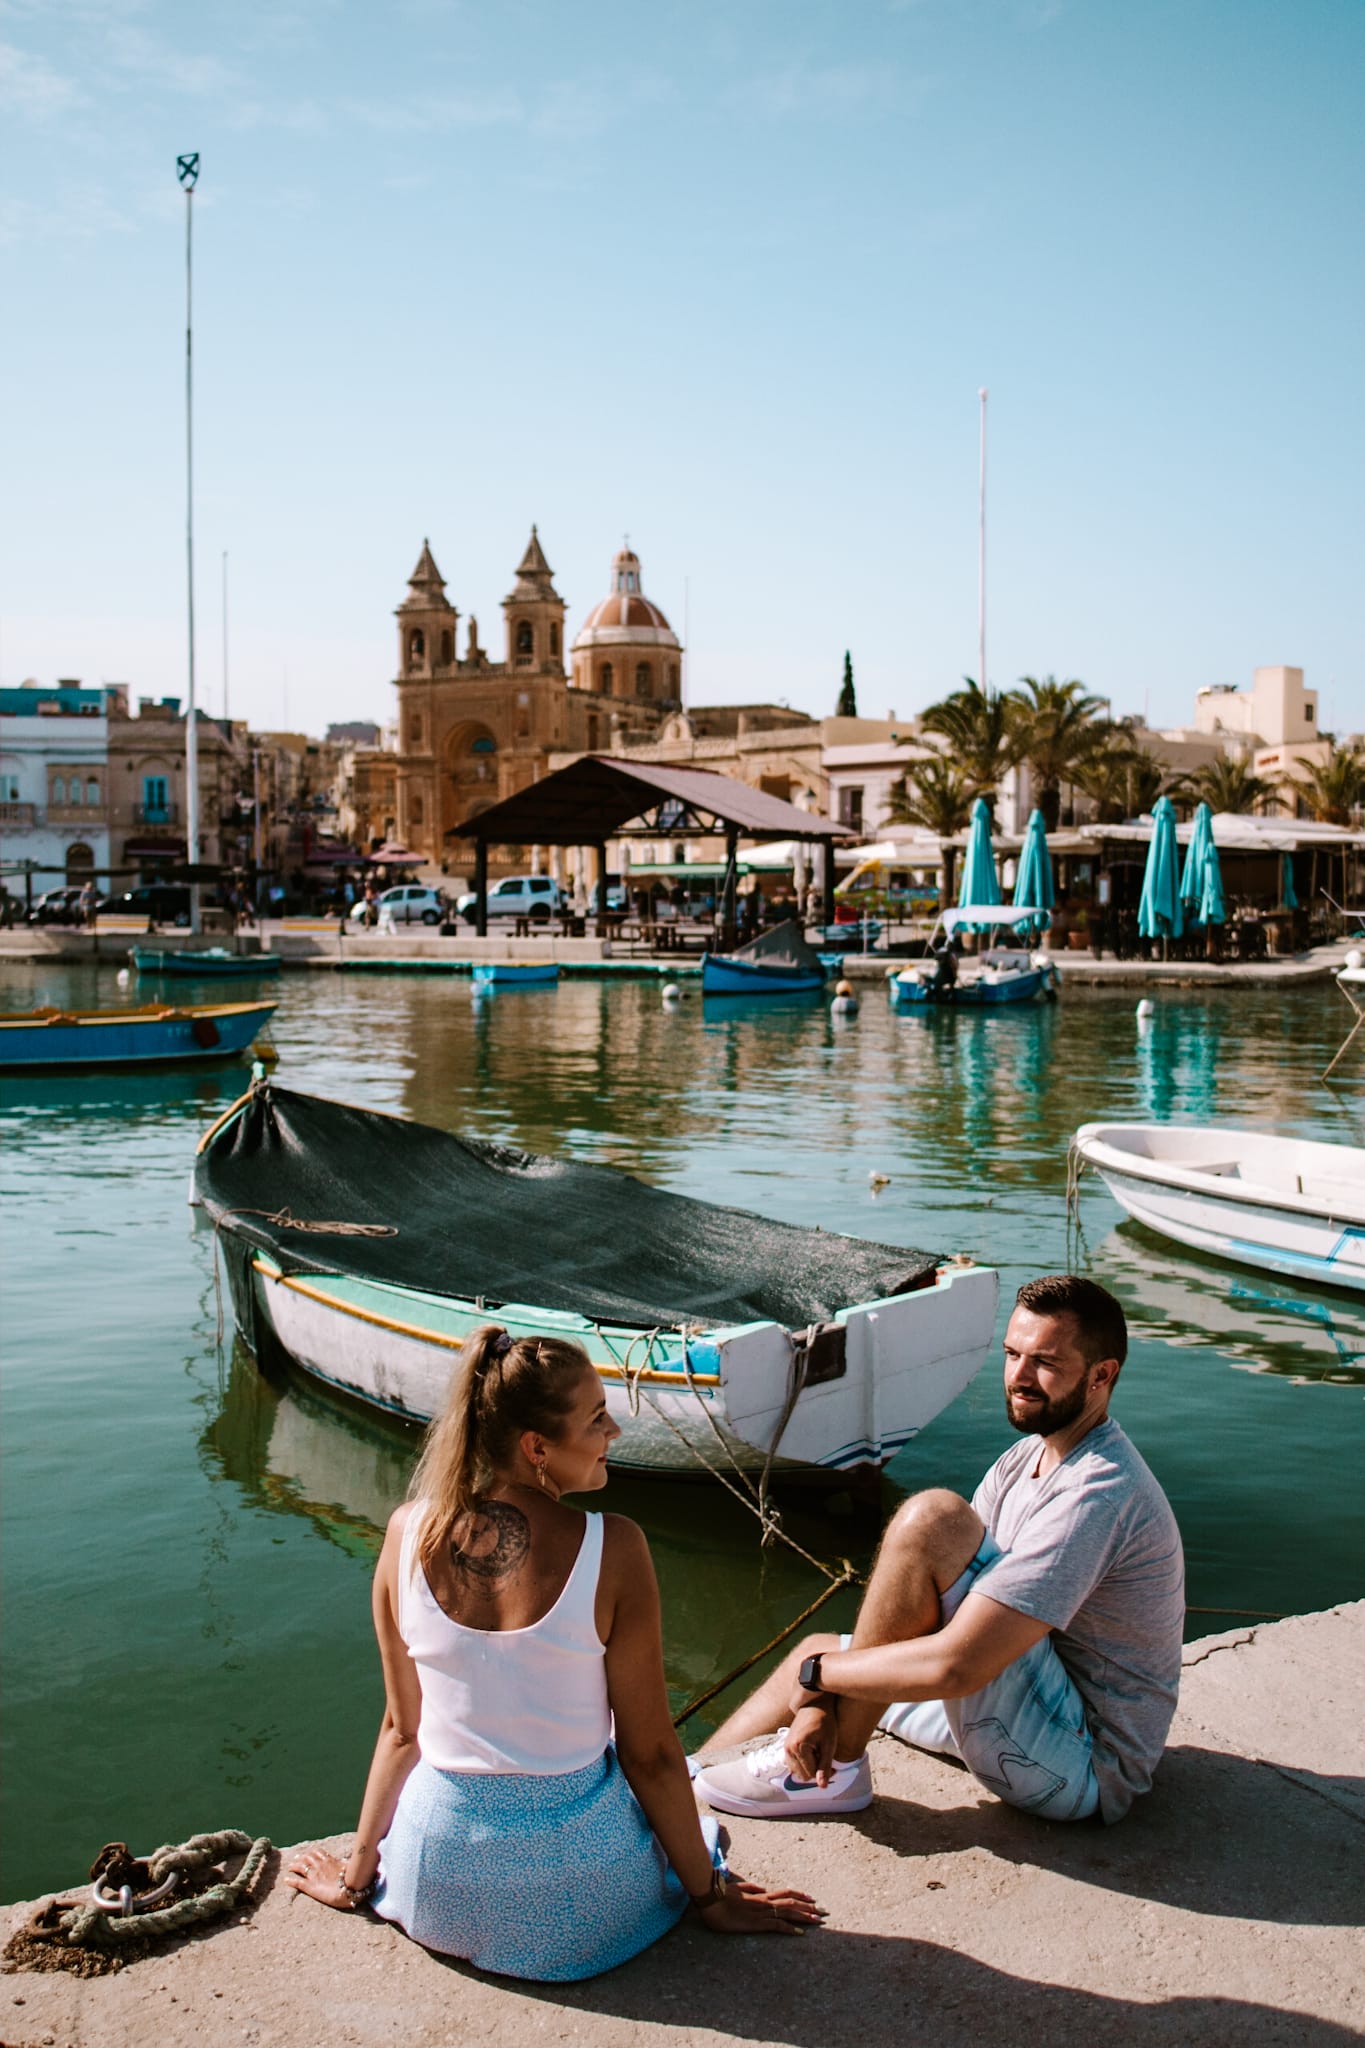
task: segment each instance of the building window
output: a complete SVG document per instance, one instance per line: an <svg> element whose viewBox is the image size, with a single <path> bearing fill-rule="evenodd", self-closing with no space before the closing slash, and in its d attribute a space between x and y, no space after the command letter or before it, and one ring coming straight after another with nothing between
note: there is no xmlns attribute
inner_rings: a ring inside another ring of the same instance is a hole
<svg viewBox="0 0 1365 2048"><path fill-rule="evenodd" d="M143 795L144 823L169 822L169 794L167 778L163 775L148 775L143 777Z"/></svg>
<svg viewBox="0 0 1365 2048"><path fill-rule="evenodd" d="M454 658L454 642L452 632L448 629L443 631L441 641L441 665L450 667Z"/></svg>
<svg viewBox="0 0 1365 2048"><path fill-rule="evenodd" d="M20 801L19 790L19 779L17 775L0 775L0 802L11 803L16 803Z"/></svg>
<svg viewBox="0 0 1365 2048"><path fill-rule="evenodd" d="M1314 722L1314 706L1310 703L1306 703L1304 707L1305 720L1310 723Z"/></svg>
<svg viewBox="0 0 1365 2048"><path fill-rule="evenodd" d="M60 776L52 777L50 801L54 806L64 806L67 802L65 777Z"/></svg>
<svg viewBox="0 0 1365 2048"><path fill-rule="evenodd" d="M559 658L561 650L560 643L560 630L557 624L551 623L549 630L549 643L550 653L553 658Z"/></svg>
<svg viewBox="0 0 1365 2048"><path fill-rule="evenodd" d="M610 696L613 692L613 668L611 663L602 663L599 673L599 687L600 693Z"/></svg>
<svg viewBox="0 0 1365 2048"><path fill-rule="evenodd" d="M86 802L90 805L98 805L100 801L100 788L97 780L89 778L86 785Z"/></svg>
<svg viewBox="0 0 1365 2048"><path fill-rule="evenodd" d="M421 630L415 628L411 633L409 639L409 657L410 663L415 664L422 661L425 655L425 638Z"/></svg>
<svg viewBox="0 0 1365 2048"><path fill-rule="evenodd" d="M598 720L596 714L590 713L587 718L587 751L595 752L598 745Z"/></svg>
<svg viewBox="0 0 1365 2048"><path fill-rule="evenodd" d="M515 737L529 737L531 728L530 699L528 692L518 692L515 710Z"/></svg>
<svg viewBox="0 0 1365 2048"><path fill-rule="evenodd" d="M421 826L424 821L424 809L423 798L415 793L411 799L411 821L414 826Z"/></svg>
<svg viewBox="0 0 1365 2048"><path fill-rule="evenodd" d="M517 623L516 631L515 650L518 657L533 655L534 647L533 629L529 621L523 620Z"/></svg>
<svg viewBox="0 0 1365 2048"><path fill-rule="evenodd" d="M409 743L413 748L422 745L423 731L422 720L420 714L413 714L410 723L410 734Z"/></svg>
<svg viewBox="0 0 1365 2048"><path fill-rule="evenodd" d="M496 740L490 735L481 735L471 742L470 753L477 755L486 755L496 752Z"/></svg>
<svg viewBox="0 0 1365 2048"><path fill-rule="evenodd" d="M635 674L635 692L638 697L646 698L652 695L652 679L650 665L644 662L637 664Z"/></svg>
<svg viewBox="0 0 1365 2048"><path fill-rule="evenodd" d="M864 792L861 787L842 788L839 793L839 820L853 830L861 832L863 825L863 806Z"/></svg>

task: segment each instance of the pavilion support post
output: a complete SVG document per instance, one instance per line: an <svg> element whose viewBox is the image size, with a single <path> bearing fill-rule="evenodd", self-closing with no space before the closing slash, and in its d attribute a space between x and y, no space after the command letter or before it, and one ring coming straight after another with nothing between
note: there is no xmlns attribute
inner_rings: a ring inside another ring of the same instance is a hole
<svg viewBox="0 0 1365 2048"><path fill-rule="evenodd" d="M722 950L729 951L737 944L737 867L738 829L732 826L726 829L726 870L722 886L720 943Z"/></svg>
<svg viewBox="0 0 1365 2048"><path fill-rule="evenodd" d="M835 924L835 880L834 843L827 839L822 844L822 878L823 888L822 919L827 929Z"/></svg>
<svg viewBox="0 0 1365 2048"><path fill-rule="evenodd" d="M475 926L477 937L484 938L487 934L487 907L488 851L487 841L479 836L475 842L475 870L474 875L475 909Z"/></svg>
<svg viewBox="0 0 1365 2048"><path fill-rule="evenodd" d="M595 888L596 900L596 912L595 935L600 938L610 933L610 925L607 918L608 907L607 892L607 863L605 842L599 841L592 844L596 874Z"/></svg>

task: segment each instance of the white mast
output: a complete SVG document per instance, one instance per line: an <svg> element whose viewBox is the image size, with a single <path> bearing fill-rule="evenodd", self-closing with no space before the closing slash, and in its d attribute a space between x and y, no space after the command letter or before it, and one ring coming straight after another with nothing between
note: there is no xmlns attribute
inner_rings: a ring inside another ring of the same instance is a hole
<svg viewBox="0 0 1365 2048"><path fill-rule="evenodd" d="M195 654L193 519L192 356L192 197L199 173L199 154L195 152L177 158L177 177L186 195L186 419L188 702L186 729L186 844L188 864L193 868L199 861L199 797ZM200 929L200 900L198 883L190 883L190 930L197 933Z"/></svg>

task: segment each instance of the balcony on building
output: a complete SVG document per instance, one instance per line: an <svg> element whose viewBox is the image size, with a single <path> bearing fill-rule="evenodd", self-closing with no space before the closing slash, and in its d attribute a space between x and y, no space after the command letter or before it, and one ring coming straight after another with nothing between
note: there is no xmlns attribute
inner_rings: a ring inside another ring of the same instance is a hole
<svg viewBox="0 0 1365 2048"><path fill-rule="evenodd" d="M135 807L135 822L142 826L170 826L179 823L180 806L173 799L162 802L139 803Z"/></svg>
<svg viewBox="0 0 1365 2048"><path fill-rule="evenodd" d="M37 807L34 803L22 801L2 801L0 805L0 829L19 830L32 830L38 822Z"/></svg>

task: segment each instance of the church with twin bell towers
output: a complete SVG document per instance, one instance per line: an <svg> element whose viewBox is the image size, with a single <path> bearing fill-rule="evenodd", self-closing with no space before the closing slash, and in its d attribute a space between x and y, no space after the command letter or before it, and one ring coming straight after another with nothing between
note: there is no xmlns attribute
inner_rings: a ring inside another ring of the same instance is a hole
<svg viewBox="0 0 1365 2048"><path fill-rule="evenodd" d="M476 617L469 614L461 640L460 619L426 540L397 613L399 636L398 690L397 829L401 841L435 864L461 851L444 836L456 824L523 789L544 774L550 754L606 752L615 742L649 742L682 703L682 646L659 607L643 595L639 557L626 545L612 558L610 591L589 613L570 646L566 642L566 605L555 588L552 571L534 525L510 592L503 600L503 653L497 660L481 645Z"/></svg>

